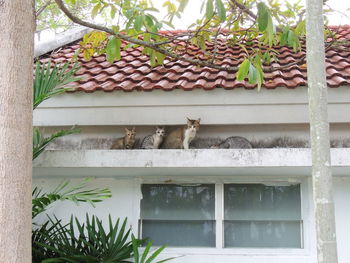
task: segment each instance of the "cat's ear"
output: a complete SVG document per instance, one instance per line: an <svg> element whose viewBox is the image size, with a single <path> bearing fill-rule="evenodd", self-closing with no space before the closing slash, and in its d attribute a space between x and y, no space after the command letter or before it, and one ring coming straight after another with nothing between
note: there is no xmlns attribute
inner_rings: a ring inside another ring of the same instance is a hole
<svg viewBox="0 0 350 263"><path fill-rule="evenodd" d="M125 127L125 132L128 132L129 131L128 128Z"/></svg>
<svg viewBox="0 0 350 263"><path fill-rule="evenodd" d="M136 132L136 128L134 126L132 129L133 132Z"/></svg>
<svg viewBox="0 0 350 263"><path fill-rule="evenodd" d="M197 122L200 123L201 119L202 118L198 118Z"/></svg>

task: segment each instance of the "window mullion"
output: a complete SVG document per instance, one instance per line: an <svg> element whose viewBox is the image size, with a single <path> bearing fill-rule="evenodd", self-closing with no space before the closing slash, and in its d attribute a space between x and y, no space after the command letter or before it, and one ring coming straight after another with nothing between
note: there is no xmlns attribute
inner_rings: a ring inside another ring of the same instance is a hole
<svg viewBox="0 0 350 263"><path fill-rule="evenodd" d="M215 210L216 230L216 248L223 248L223 224L224 206L223 189L223 185L222 183L218 183L216 184L215 185Z"/></svg>

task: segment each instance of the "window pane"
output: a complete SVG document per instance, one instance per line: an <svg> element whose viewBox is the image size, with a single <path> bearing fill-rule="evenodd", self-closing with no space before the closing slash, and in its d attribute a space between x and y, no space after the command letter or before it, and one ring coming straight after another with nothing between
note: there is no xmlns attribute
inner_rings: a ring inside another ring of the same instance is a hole
<svg viewBox="0 0 350 263"><path fill-rule="evenodd" d="M188 246L195 247L215 247L215 221L170 221L142 220L142 238L150 238L150 240L154 241L153 244L157 246L165 245L170 246L184 247Z"/></svg>
<svg viewBox="0 0 350 263"><path fill-rule="evenodd" d="M250 221L259 220L281 220L279 221L288 220L301 220L300 185L282 186L268 186L261 184L228 184L224 186L224 215L226 220L246 220Z"/></svg>
<svg viewBox="0 0 350 263"><path fill-rule="evenodd" d="M141 219L167 219L172 220L176 219L183 220L212 220L215 216L215 185L209 185L187 186L173 185L164 185L146 184L142 186L142 193L143 197L141 201Z"/></svg>
<svg viewBox="0 0 350 263"><path fill-rule="evenodd" d="M225 221L224 226L224 233L225 247L247 247L274 248L278 247L283 248L301 248L301 225L300 221L279 222L273 221L261 221L257 222L241 221Z"/></svg>

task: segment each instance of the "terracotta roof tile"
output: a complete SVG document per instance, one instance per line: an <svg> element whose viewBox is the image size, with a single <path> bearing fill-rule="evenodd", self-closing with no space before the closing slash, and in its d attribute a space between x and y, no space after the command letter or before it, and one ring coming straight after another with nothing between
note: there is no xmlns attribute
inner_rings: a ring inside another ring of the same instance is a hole
<svg viewBox="0 0 350 263"><path fill-rule="evenodd" d="M80 53L78 57L81 67L77 74L81 79L76 84L76 91L92 92L99 90L110 92L115 90L132 91L151 91L158 88L167 91L175 89L182 89L187 91L195 89L202 89L209 90L217 88L231 89L236 88L252 89L256 87L245 81L236 81L234 72L220 71L216 69L195 66L185 62L165 59L163 66L151 67L147 56L143 55L141 47L127 49L121 52L121 59L111 64L107 62L104 55L95 56L89 61L85 61ZM329 87L338 87L344 85L350 86L350 45L344 46L344 50L336 50L331 47L326 51L326 61L327 83ZM265 73L265 80L263 87L270 89L278 87L295 88L307 85L306 64L302 65L295 65L272 72ZM217 52L218 64L224 66L237 66L242 62L245 56L244 50L239 46L231 46L223 39L217 39ZM305 46L300 52L294 53L291 48L276 46L278 61L270 64L275 67L279 67L292 63L305 56ZM76 43L72 43L51 54L44 57L41 61L46 61L50 58L55 64L69 61L80 46ZM187 48L184 57L195 57L199 59L206 59L205 55L202 50L194 46L186 46L182 40L176 40L178 44ZM336 26L329 27L337 34L338 39L350 39L350 25L340 27ZM170 36L186 32L181 30L167 31ZM215 49L214 44L210 43L206 46L211 50ZM253 41L252 47L258 48L257 43Z"/></svg>

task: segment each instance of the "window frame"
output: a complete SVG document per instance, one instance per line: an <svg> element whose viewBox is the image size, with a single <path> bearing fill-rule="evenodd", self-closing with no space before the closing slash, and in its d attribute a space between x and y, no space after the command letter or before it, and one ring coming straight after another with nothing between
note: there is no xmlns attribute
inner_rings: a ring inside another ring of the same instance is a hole
<svg viewBox="0 0 350 263"><path fill-rule="evenodd" d="M311 255L311 244L315 241L313 225L313 214L311 178L303 177L286 178L280 179L268 177L233 177L229 178L217 177L193 177L178 176L168 179L170 177L142 178L135 179L135 187L138 192L133 197L138 197L136 210L135 214L139 215L134 220L137 232L140 238L141 233L140 219L141 205L140 207L142 197L141 188L141 184L215 184L215 211L216 233L216 247L167 247L165 253L170 255L179 254L198 255L196 254L207 255ZM301 248L248 248L224 247L224 235L223 231L224 213L224 184L251 184L257 184L281 185L290 184L300 184L301 214L302 227L301 234Z"/></svg>

